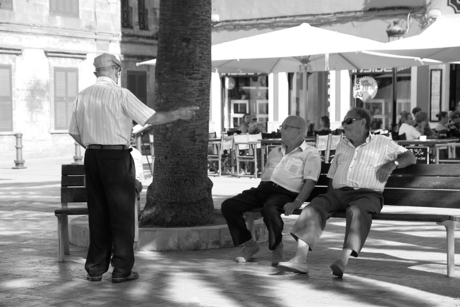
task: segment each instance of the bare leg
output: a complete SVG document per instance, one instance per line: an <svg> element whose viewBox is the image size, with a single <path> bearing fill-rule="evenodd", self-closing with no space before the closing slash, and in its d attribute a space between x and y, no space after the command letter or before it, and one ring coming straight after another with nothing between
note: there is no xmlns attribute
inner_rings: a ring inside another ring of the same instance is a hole
<svg viewBox="0 0 460 307"><path fill-rule="evenodd" d="M349 248L344 248L340 253L338 259L342 261L345 266L348 264L348 261L351 254L353 250Z"/></svg>
<svg viewBox="0 0 460 307"><path fill-rule="evenodd" d="M282 268L286 270L302 274L307 274L308 272L307 257L309 249L309 245L300 239L298 239L297 242L297 248L296 253L294 257L288 261L284 262L279 262L278 267Z"/></svg>

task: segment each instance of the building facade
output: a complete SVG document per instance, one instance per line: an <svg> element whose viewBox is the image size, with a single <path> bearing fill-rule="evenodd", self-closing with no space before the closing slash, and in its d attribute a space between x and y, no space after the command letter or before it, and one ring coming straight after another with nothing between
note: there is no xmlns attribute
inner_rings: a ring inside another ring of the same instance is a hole
<svg viewBox="0 0 460 307"><path fill-rule="evenodd" d="M330 116L331 128L339 128L342 118L352 106L366 107L374 114L373 129L392 129L397 122L400 111L408 111L417 106L430 113L452 109L458 100L458 81L457 65L447 64L415 67L400 67L396 69L396 83L393 87L395 78L391 67L354 71L309 72L306 81L304 73L277 73L268 75L246 74L221 74L213 78L211 123L210 127L219 133L227 129L236 128L243 112L251 113L256 120L265 124L268 131L275 131L287 115L298 115L304 117L312 130L318 127L322 116ZM213 44L219 43L299 25L305 22L317 27L383 42L387 42L390 38L387 31L397 22L402 31L401 38L417 35L433 22L431 12L438 11L442 14L455 14L455 9L448 3L457 1L420 1L416 0L388 1L349 1L333 0L327 1L299 0L287 1L280 6L279 1L261 0L249 1L237 0L233 1L213 0L213 17L214 23ZM377 80L378 90L374 98L362 101L353 97L353 85L365 75ZM439 106L433 106L432 84L437 84L439 93L435 99L439 99ZM268 87L262 89L261 84L267 78ZM263 91L264 101L257 97ZM396 100L396 109L393 111L393 100ZM308 95L303 95L306 86Z"/></svg>
<svg viewBox="0 0 460 307"><path fill-rule="evenodd" d="M15 134L22 133L23 159L28 159L57 156L69 156L70 163L75 152L74 140L67 134L73 103L78 92L95 82L93 59L98 55L105 52L115 54L122 60L123 66L121 85L133 91L145 104L153 103L153 85L154 75L149 67L136 67L136 63L156 56L158 24L159 1L129 0L0 0L0 91L0 157L4 160L12 160L16 159Z"/></svg>
<svg viewBox="0 0 460 307"><path fill-rule="evenodd" d="M75 152L75 144L68 134L68 126L73 102L78 92L95 82L92 64L94 57L104 52L117 54L124 64L120 84L129 89L144 103L153 107L155 96L154 89L155 67L147 65L137 66L136 63L155 58L157 53L160 0L0 0L0 116L0 158L13 161L16 157L15 134L22 133L23 157L27 159L68 155L70 163ZM368 107L376 117L372 128L390 128L393 123L393 113L419 106L424 110L434 113L432 99L439 100L438 108L443 111L451 110L460 99L460 67L454 64L425 66L398 68L396 88L397 110L392 109L393 89L392 68L387 68L359 71L339 71L300 73L246 74L225 74L213 73L211 88L210 131L219 135L226 130L238 127L244 114L249 113L269 131L275 131L285 117L292 114L304 117L312 130L319 125L320 118L326 115L330 117L332 129L338 128L343 117L352 105ZM281 5L279 0L212 0L213 44L220 43L306 23L326 29L384 42L389 40L387 29L397 21L404 30L403 38L418 34L433 21L432 14L455 14L460 11L454 0L392 0L380 1L358 0L331 0L327 1L299 0L284 1ZM378 83L378 91L373 99L363 102L353 97L353 86L357 79L369 75ZM438 87L438 95L433 98L433 83Z"/></svg>

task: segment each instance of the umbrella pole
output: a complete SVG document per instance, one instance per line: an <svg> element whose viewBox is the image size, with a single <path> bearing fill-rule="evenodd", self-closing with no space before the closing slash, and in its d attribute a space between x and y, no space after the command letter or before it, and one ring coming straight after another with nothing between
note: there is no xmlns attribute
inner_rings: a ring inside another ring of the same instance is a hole
<svg viewBox="0 0 460 307"><path fill-rule="evenodd" d="M307 125L307 135L308 133L309 122L308 119L308 88L307 90L308 83L308 79L307 81L308 75L308 67L307 65L303 65L304 69L303 70L304 76L303 80L303 84L302 88L305 106L305 118Z"/></svg>
<svg viewBox="0 0 460 307"><path fill-rule="evenodd" d="M393 108L392 117L392 125L391 130L394 131L395 131L397 124L396 118L397 116L397 72L397 68L392 68L392 82L393 87L392 96L393 96L392 103L392 110Z"/></svg>

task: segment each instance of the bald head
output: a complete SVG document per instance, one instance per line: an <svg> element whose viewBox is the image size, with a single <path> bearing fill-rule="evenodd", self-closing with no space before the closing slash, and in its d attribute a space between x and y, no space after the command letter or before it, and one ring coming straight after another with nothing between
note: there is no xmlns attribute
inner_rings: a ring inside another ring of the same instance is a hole
<svg viewBox="0 0 460 307"><path fill-rule="evenodd" d="M284 123L295 127L298 127L300 132L301 132L302 136L305 136L307 132L307 124L305 120L301 117L292 115L290 116L289 116L285 119Z"/></svg>

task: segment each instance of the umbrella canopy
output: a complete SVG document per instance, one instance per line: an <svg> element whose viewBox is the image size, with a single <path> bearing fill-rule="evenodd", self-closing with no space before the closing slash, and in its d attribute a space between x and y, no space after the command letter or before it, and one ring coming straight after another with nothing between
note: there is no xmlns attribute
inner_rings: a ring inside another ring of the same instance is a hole
<svg viewBox="0 0 460 307"><path fill-rule="evenodd" d="M453 62L460 61L460 36L455 35L455 31L454 30L460 27L460 17L455 15L449 15L447 16L441 16L423 32L418 35L387 43L385 44L384 48L374 49L376 51L380 53L418 57L423 60L426 58L444 62Z"/></svg>
<svg viewBox="0 0 460 307"><path fill-rule="evenodd" d="M314 27L307 24L294 27L236 40L212 46L212 67L221 73L258 73L297 72L306 69L310 71L341 70L401 67L427 65L416 58L376 53L362 53L363 50L369 50L384 49L386 44L368 39Z"/></svg>

